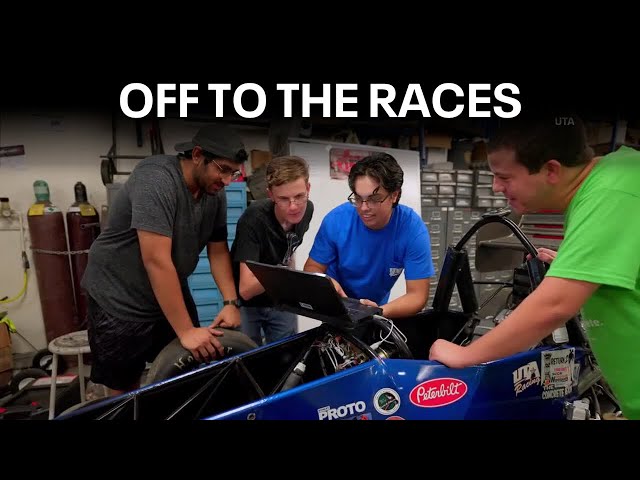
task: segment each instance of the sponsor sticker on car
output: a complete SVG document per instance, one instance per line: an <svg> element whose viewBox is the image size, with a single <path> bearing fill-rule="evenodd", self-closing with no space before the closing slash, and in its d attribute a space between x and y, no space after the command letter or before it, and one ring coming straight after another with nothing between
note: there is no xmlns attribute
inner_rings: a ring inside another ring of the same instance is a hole
<svg viewBox="0 0 640 480"><path fill-rule="evenodd" d="M364 401L357 401L345 405L341 405L337 407L327 406L322 407L317 410L319 420L333 420L342 419L346 417L354 417L355 415L364 413L366 409L366 405Z"/></svg>
<svg viewBox="0 0 640 480"><path fill-rule="evenodd" d="M516 397L528 389L532 386L541 384L540 372L536 361L532 361L518 368L512 372L513 378L513 384L515 395Z"/></svg>
<svg viewBox="0 0 640 480"><path fill-rule="evenodd" d="M569 395L573 387L573 380L575 360L575 348L567 348L565 349L545 351L541 352L542 376L542 384L543 388L542 397L543 400L559 398Z"/></svg>
<svg viewBox="0 0 640 480"><path fill-rule="evenodd" d="M425 381L415 386L411 391L409 397L411 403L419 407L428 408L436 408L452 404L462 399L466 394L468 390L467 384L462 380L454 378L438 378Z"/></svg>
<svg viewBox="0 0 640 480"><path fill-rule="evenodd" d="M383 415L391 415L398 411L401 403L400 396L396 391L390 388L383 388L378 390L374 396L373 403L377 412Z"/></svg>

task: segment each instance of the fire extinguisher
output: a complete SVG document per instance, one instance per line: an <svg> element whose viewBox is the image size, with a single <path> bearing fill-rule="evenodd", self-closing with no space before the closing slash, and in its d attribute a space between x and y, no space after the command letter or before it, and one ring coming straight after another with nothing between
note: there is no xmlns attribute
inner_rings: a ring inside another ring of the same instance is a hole
<svg viewBox="0 0 640 480"><path fill-rule="evenodd" d="M87 294L81 287L81 281L87 266L89 250L93 242L100 233L100 225L99 216L96 209L88 202L86 188L83 183L77 182L74 187L75 201L69 208L66 215L67 230L71 255L71 265L75 289L75 295L78 318L77 330L83 330L87 328L86 318L87 314Z"/></svg>
<svg viewBox="0 0 640 480"><path fill-rule="evenodd" d="M50 194L48 185L45 181L37 180L33 185L36 201L29 209L27 217L34 263L38 286L47 343L59 336L75 331L77 322L69 257L63 213L59 208L50 201Z"/></svg>

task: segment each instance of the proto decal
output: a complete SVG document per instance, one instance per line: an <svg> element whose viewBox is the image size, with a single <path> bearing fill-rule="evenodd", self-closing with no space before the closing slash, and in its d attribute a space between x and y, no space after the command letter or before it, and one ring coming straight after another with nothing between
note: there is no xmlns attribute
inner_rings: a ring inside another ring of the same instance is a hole
<svg viewBox="0 0 640 480"><path fill-rule="evenodd" d="M366 405L364 401L359 401L336 407L327 406L317 409L319 420L334 420L341 419L348 416L352 417L358 414L364 413L366 409Z"/></svg>

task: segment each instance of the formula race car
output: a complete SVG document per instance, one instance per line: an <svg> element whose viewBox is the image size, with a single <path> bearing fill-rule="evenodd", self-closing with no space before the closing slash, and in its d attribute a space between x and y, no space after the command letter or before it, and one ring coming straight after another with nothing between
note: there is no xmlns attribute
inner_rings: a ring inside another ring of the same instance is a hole
<svg viewBox="0 0 640 480"><path fill-rule="evenodd" d="M481 336L479 309L465 245L480 227L497 221L510 229L531 256L514 270L513 294L508 308L503 308L493 321L496 325L542 280L547 266L536 258L537 250L505 210L485 214L457 244L448 247L432 306L414 317L389 320L381 316L381 309L366 310L339 297L328 278L322 275L256 264L254 273L264 270L261 282L280 308L321 320L320 326L259 348L240 332L227 330L221 339L228 353L222 360L200 365L175 340L163 350L150 369L146 384L137 390L117 397L102 399L63 412L57 420L156 419L238 419L247 420L288 419L330 420L507 419L599 419L619 412L619 406L600 371L586 341L579 317L574 318L535 347L507 358L462 369L453 369L428 359L430 345L440 337L464 346ZM459 292L462 310L449 309L454 286ZM324 294L318 305L313 304Z"/></svg>

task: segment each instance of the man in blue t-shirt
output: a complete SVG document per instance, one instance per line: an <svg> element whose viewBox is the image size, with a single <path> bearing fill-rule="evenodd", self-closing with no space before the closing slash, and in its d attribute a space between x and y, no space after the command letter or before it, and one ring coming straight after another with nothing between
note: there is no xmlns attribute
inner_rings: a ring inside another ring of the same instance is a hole
<svg viewBox="0 0 640 480"><path fill-rule="evenodd" d="M349 177L349 186L352 192L348 198L349 202L334 208L323 220L304 268L305 271L324 273L331 277L337 290L341 295L359 299L365 304L381 306L385 317L403 317L413 315L425 308L429 293L429 280L434 274L428 230L419 215L412 209L399 203L403 181L403 171L391 154L377 153L361 160L352 167ZM388 303L390 292L403 270L406 278L406 294Z"/></svg>

